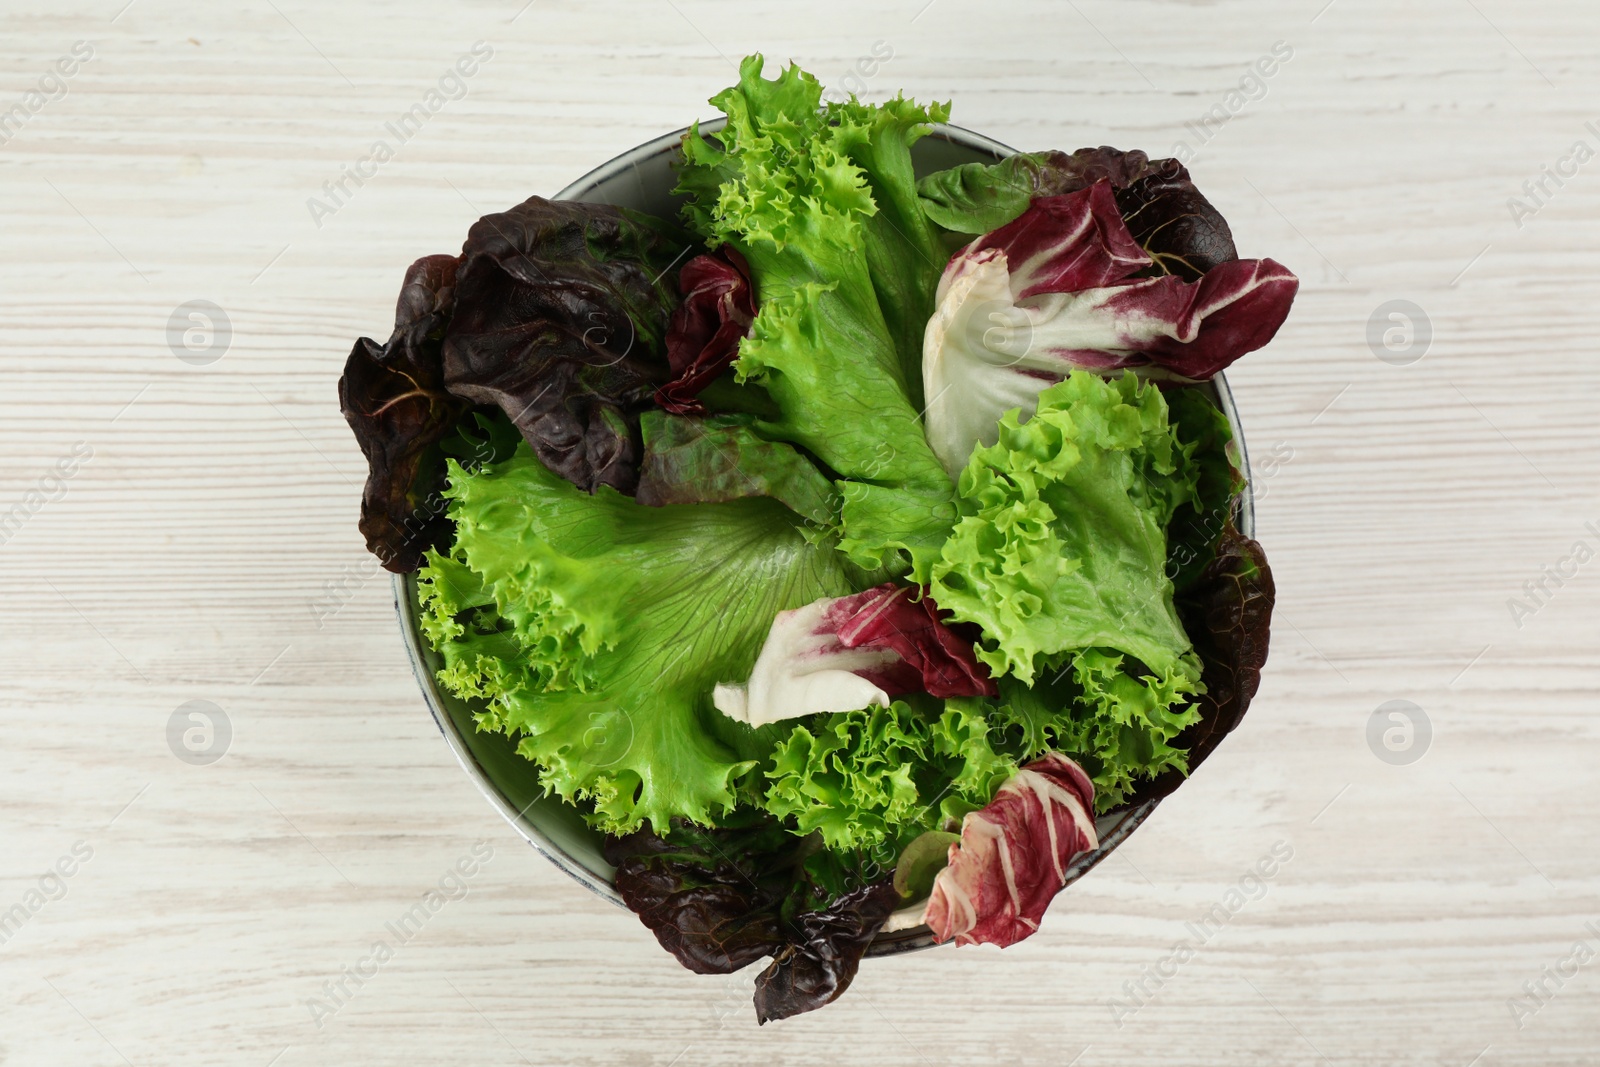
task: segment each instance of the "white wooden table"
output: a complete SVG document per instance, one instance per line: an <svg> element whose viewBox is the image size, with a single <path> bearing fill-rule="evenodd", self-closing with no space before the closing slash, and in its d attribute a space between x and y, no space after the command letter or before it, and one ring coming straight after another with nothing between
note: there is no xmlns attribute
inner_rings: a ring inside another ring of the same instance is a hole
<svg viewBox="0 0 1600 1067"><path fill-rule="evenodd" d="M0 1064L790 1064L1559 1065L1600 1063L1600 954L1600 892L1596 699L1600 562L1565 562L1578 540L1600 551L1595 307L1600 300L1600 162L1577 167L1573 143L1600 150L1594 5L1483 0L1179 2L627 3L201 3L164 0L13 0L0 15L0 108L24 107L0 136L0 515L24 508L0 549L0 913L23 908L0 950ZM453 762L410 679L385 580L369 566L354 524L363 462L336 408L335 379L356 335L386 336L403 267L419 254L457 249L469 223L700 115L748 50L796 60L836 87L878 41L893 51L865 91L953 99L956 122L1026 148L1108 143L1164 154L1187 141L1195 177L1231 221L1243 254L1277 257L1304 279L1296 311L1274 345L1231 373L1258 470L1259 528L1280 584L1275 640L1261 693L1240 731L1113 858L1058 900L1042 933L1009 951L945 950L868 963L847 997L824 1012L757 1030L748 1000L750 977L694 978L663 953L633 917L592 898L511 834ZM479 40L494 53L374 175L315 217L309 207ZM391 958L369 967L373 943L477 844L492 857ZM168 719L187 701L211 701L232 728L223 758L206 766L179 761L167 744ZM1432 726L1422 759L1393 766L1368 746L1369 719L1388 700L1412 701ZM232 333L203 366L176 359L167 334L174 308L201 299L224 308ZM1373 347L1368 318L1391 299L1423 308L1432 340ZM1243 882L1246 899L1192 957L1170 963L1172 947ZM1246 97L1226 95L1279 40L1293 52ZM80 40L93 50L44 100L27 97ZM1508 604L1549 565L1568 572L1516 615ZM1259 890L1245 876L1278 842L1293 855ZM1544 167L1567 174L1518 211L1507 204ZM333 1013L307 1006L342 980L348 993Z"/></svg>

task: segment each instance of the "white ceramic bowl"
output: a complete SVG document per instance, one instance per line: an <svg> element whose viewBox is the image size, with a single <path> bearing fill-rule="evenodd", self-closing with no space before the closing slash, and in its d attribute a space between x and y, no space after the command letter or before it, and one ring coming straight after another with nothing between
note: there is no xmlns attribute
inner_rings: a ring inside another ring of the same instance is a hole
<svg viewBox="0 0 1600 1067"><path fill-rule="evenodd" d="M626 907L612 883L615 870L601 855L602 836L586 826L577 812L556 797L543 797L534 765L516 754L514 741L501 734L477 731L469 704L441 689L435 676L443 661L419 633L417 587L414 573L393 578L397 613L418 684L442 734L479 790L532 846L589 890L620 907ZM682 202L670 193L677 180L670 169L685 130L651 140L600 166L558 193L556 198L617 205L672 219ZM968 162L992 162L1016 151L973 132L952 126L941 126L912 148L918 176ZM1069 884L1097 864L1146 819L1160 801L1151 801L1132 809L1097 819L1100 848L1075 858L1068 871ZM869 957L929 947L934 943L928 928L917 921L919 908L897 914L867 949ZM1244 440L1231 394L1222 374L1214 379L1216 399L1229 420L1243 460ZM1248 485L1238 505L1237 524L1248 537L1254 533L1253 503ZM701 124L702 131L711 132L721 127L721 120Z"/></svg>

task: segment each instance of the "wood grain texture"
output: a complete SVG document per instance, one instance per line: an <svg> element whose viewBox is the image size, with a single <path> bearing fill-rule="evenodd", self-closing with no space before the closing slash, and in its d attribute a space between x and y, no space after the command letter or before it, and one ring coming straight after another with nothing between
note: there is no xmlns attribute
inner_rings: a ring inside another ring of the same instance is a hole
<svg viewBox="0 0 1600 1067"><path fill-rule="evenodd" d="M1600 162L1591 162L1518 226L1506 202L1581 139L1600 148L1595 7L1576 0L1521 6L1505 0L1292 0L860 3L531 2L204 5L175 0L59 0L0 12L0 111L21 99L79 39L95 54L0 150L0 513L82 441L94 456L1 547L0 912L23 900L79 840L93 856L0 947L0 1064L655 1064L1406 1065L1559 1067L1600 1061L1600 959L1577 971L1520 1029L1507 1004L1600 922L1596 698L1600 562L1589 563L1518 627L1506 602L1600 523L1595 310L1600 294ZM366 569L354 522L363 463L336 409L334 381L355 336L386 333L401 272L416 255L454 249L477 215L561 186L611 155L699 116L748 50L796 60L833 85L880 39L895 52L868 90L953 100L956 122L1022 147L1193 147L1195 177L1231 221L1242 251L1285 261L1304 279L1295 313L1275 343L1230 374L1258 468L1259 532L1277 571L1281 609L1262 691L1239 733L1113 857L1056 902L1041 934L1006 952L949 949L870 963L844 1000L820 1014L756 1029L746 976L696 979L661 952L634 919L590 897L509 833L452 761L411 681L384 580ZM479 39L494 58L334 215L315 223L306 205ZM494 850L490 862L322 1026L306 1007L480 840ZM1294 858L1159 989L1145 973L1280 840ZM1367 748L1368 717L1392 698L1425 708L1435 737L1420 763L1389 767ZM223 306L234 330L226 356L206 367L176 360L166 338L173 308L198 298ZM1392 367L1368 347L1368 316L1397 297L1424 307L1434 339L1420 363ZM167 749L167 719L186 700L214 701L234 731L222 761L190 767ZM1280 39L1294 55L1207 144L1188 130ZM1143 979L1153 996L1120 1024L1107 1001ZM312 605L340 581L348 603L320 623Z"/></svg>

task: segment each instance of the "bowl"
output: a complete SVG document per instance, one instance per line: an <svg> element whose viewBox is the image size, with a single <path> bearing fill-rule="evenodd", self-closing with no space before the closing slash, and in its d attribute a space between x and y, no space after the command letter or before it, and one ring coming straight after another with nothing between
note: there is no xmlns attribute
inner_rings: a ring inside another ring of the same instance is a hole
<svg viewBox="0 0 1600 1067"><path fill-rule="evenodd" d="M443 660L425 641L418 626L420 610L415 573L394 576L395 604L405 643L421 692L443 736L472 781L494 807L529 844L584 887L618 907L627 908L613 884L614 869L602 856L602 836L585 825L578 812L556 797L543 796L536 766L516 753L514 741L502 734L477 731L471 704L444 691L435 680ZM681 201L670 192L676 182L671 167L686 129L648 141L598 167L558 193L556 198L619 206L675 218ZM969 162L995 162L1016 150L961 127L940 125L912 148L917 176ZM1106 857L1150 815L1160 800L1096 819L1100 847L1076 857L1068 868L1068 885ZM929 929L920 923L920 905L895 914L865 952L870 958L934 946ZM1236 408L1223 374L1213 378L1214 397L1230 422L1245 471L1249 469ZM1246 536L1254 536L1253 501L1248 483L1237 505L1236 523ZM721 118L700 124L704 133L722 128Z"/></svg>

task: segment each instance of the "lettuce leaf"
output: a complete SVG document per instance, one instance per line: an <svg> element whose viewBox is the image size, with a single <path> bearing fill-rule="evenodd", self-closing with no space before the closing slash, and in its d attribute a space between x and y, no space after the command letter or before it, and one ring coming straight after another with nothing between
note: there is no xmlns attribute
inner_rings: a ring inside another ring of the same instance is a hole
<svg viewBox="0 0 1600 1067"><path fill-rule="evenodd" d="M546 466L586 491L603 484L628 492L635 487L639 457L638 415L670 372L662 353L670 313L678 302L675 263L685 246L669 226L653 217L611 206L533 198L508 210L483 217L470 228L455 281L455 308L443 341L444 381L452 395L502 409Z"/></svg>
<svg viewBox="0 0 1600 1067"><path fill-rule="evenodd" d="M1021 216L1034 198L1063 195L1087 188L1103 179L1122 190L1156 172L1170 173L1170 164L1182 169L1175 159L1150 161L1144 151L1123 151L1103 146L1068 153L1053 151L1015 154L992 164L974 163L958 166L928 176L919 183L919 195L925 215L939 226L957 233L981 235L999 228Z"/></svg>
<svg viewBox="0 0 1600 1067"><path fill-rule="evenodd" d="M888 843L901 843L987 802L994 790L1016 770L1016 763L993 748L990 729L977 697L946 700L942 713L932 716L905 701L819 717L811 725L798 725L775 750L767 776L765 809L780 818L793 819L801 834L817 832L830 849L869 849Z"/></svg>
<svg viewBox="0 0 1600 1067"><path fill-rule="evenodd" d="M1188 461L1191 449L1176 440L1160 390L1131 376L1109 381L1089 372L1077 372L1042 393L1035 417L1020 426L1015 410L1002 419L997 444L976 450L958 482L961 517L933 570L932 597L957 620L979 624L985 635L977 656L997 674L1009 673L1031 684L1045 656L1092 648L1109 648L1136 658L1157 675L1195 681L1199 670L1172 605L1172 584L1166 573L1166 528L1177 506L1196 499L1195 470Z"/></svg>
<svg viewBox="0 0 1600 1067"><path fill-rule="evenodd" d="M1169 554L1167 572L1179 597L1190 589L1216 554L1219 541L1230 524L1236 500L1246 484L1230 423L1203 386L1167 385L1163 392L1177 437L1183 443L1196 476L1195 498L1177 507L1168 528Z"/></svg>
<svg viewBox="0 0 1600 1067"><path fill-rule="evenodd" d="M1175 679L1144 676L1125 656L1106 649L1088 649L1052 658L1048 675L1030 687L1011 677L1000 680L1001 697L986 708L998 738L997 747L1023 762L1055 750L1072 755L1094 782L1096 811L1103 812L1125 805L1133 797L1148 789L1153 781L1182 780L1191 768L1188 739L1203 715L1195 702L1193 676L1180 671Z"/></svg>
<svg viewBox="0 0 1600 1067"><path fill-rule="evenodd" d="M453 308L458 257L439 255L422 257L408 268L397 304L394 331L383 346L365 337L356 340L338 384L340 407L369 465L358 524L368 548L389 570L402 573L417 569L426 550L448 543L449 525L440 512L438 493L444 481L444 464L434 446L445 438L470 405L445 390L441 350L442 337Z"/></svg>
<svg viewBox="0 0 1600 1067"><path fill-rule="evenodd" d="M1186 751L1183 768L1174 767L1151 779L1143 780L1116 806L1126 806L1169 794L1238 726L1256 693L1267 654L1276 589L1262 546L1239 532L1230 521L1218 539L1213 555L1176 605L1204 665L1204 692L1195 699L1193 719L1171 743Z"/></svg>
<svg viewBox="0 0 1600 1067"><path fill-rule="evenodd" d="M545 787L569 801L590 800L598 828L621 834L647 824L664 829L675 815L701 824L734 807L736 786L782 735L733 723L711 707L710 693L718 680L747 676L776 613L865 584L834 550L803 531L798 518L775 500L759 498L648 508L603 485L591 496L551 472L522 447L511 460L469 473L452 462L448 495L458 537L450 556L431 555L423 579L428 633L446 658L440 681L460 695L490 701L480 725L520 736L519 751L540 766Z"/></svg>
<svg viewBox="0 0 1600 1067"><path fill-rule="evenodd" d="M929 131L928 123L948 121L950 105L935 103L923 106L898 96L881 105L862 104L854 98L828 104L827 119L842 146L865 177L876 210L863 221L867 266L882 313L900 358L903 377L911 403L920 411L924 403L920 370L924 329L933 309L935 290L947 259L936 228L921 209L910 148Z"/></svg>
<svg viewBox="0 0 1600 1067"><path fill-rule="evenodd" d="M762 435L803 445L841 477L843 548L862 567L893 564L903 549L926 571L953 516L949 482L925 441L918 404L921 321L925 321L937 275L932 232L923 222L906 229L914 204L908 149L929 122L942 120L948 110L899 100L878 109L854 103L820 109L821 85L792 65L771 82L761 78L763 58L752 55L741 64L739 84L711 99L729 121L710 141L695 126L685 138L679 191L688 197L684 218L711 246L730 244L748 261L760 306L734 367L739 380L762 384L782 413L756 425Z"/></svg>
<svg viewBox="0 0 1600 1067"><path fill-rule="evenodd" d="M641 416L644 456L635 500L646 506L724 501L748 497L765 496L781 501L797 514L818 524L830 523L837 513L838 499L832 482L793 446L760 438L752 429L753 416L734 414L698 418L648 411Z"/></svg>
<svg viewBox="0 0 1600 1067"><path fill-rule="evenodd" d="M714 829L677 824L658 835L644 830L606 842L606 858L617 867L616 886L627 905L685 967L700 974L729 974L766 955L774 960L755 980L754 1004L759 1024L811 1011L834 1001L848 988L870 941L901 901L891 876L863 875L861 865L816 849L815 838L796 838L765 813L742 810Z"/></svg>
<svg viewBox="0 0 1600 1067"><path fill-rule="evenodd" d="M1271 605L1270 575L1256 545L1238 535L1229 518L1243 480L1233 463L1231 429L1219 408L1200 387L1176 386L1163 390L1183 487L1158 492L1161 514L1176 500L1167 524L1168 552L1165 573L1175 581L1174 607L1186 635L1193 638L1203 671L1196 686L1191 655L1184 655L1170 675L1153 674L1141 660L1109 647L1093 647L1039 656L1037 677L1028 683L1013 675L999 678L1000 697L985 706L997 733L996 748L1023 762L1054 750L1072 755L1093 779L1097 811L1105 812L1168 792L1182 781L1241 716L1258 677ZM1109 384L1123 397L1156 394L1153 385L1130 388L1127 379Z"/></svg>

